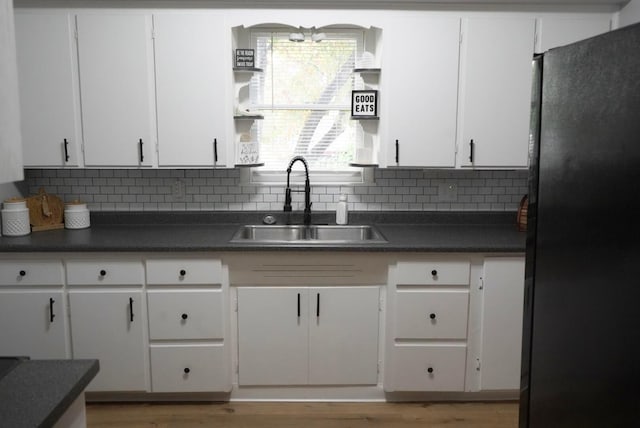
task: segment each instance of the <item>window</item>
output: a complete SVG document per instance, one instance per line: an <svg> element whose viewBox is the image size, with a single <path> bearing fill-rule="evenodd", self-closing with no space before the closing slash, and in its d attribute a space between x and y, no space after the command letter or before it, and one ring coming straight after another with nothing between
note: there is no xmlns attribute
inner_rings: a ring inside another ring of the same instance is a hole
<svg viewBox="0 0 640 428"><path fill-rule="evenodd" d="M358 122L350 119L351 90L363 88L362 80L353 71L356 59L362 53L363 31L345 30L324 31L326 38L320 42L312 41L309 33L303 42L289 41L289 32L260 30L252 32L252 41L256 49L256 66L262 68L265 72L255 74L250 85L251 104L265 119L256 122L252 129L252 135L260 144L260 157L265 166L252 172L252 181L265 182L281 181L276 176L283 173L292 157L298 155L305 157L312 171L326 182L362 182L362 171L348 166L354 156L356 144L364 138Z"/></svg>

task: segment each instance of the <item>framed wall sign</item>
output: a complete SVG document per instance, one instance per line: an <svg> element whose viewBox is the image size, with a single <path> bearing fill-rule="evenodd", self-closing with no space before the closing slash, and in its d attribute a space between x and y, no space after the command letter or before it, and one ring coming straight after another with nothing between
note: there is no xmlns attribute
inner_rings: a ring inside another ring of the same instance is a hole
<svg viewBox="0 0 640 428"><path fill-rule="evenodd" d="M255 68L255 49L235 49L235 61L234 66L237 68Z"/></svg>
<svg viewBox="0 0 640 428"><path fill-rule="evenodd" d="M378 114L377 107L378 90L352 90L351 115L357 118L376 118Z"/></svg>

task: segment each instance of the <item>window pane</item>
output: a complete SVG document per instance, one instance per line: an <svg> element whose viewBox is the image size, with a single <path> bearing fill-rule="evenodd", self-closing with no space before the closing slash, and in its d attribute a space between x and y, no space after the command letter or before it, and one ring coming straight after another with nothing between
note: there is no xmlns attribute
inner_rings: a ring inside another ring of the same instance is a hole
<svg viewBox="0 0 640 428"><path fill-rule="evenodd" d="M362 82L353 72L356 57L362 49L362 32L345 32L327 33L327 39L319 43L308 40L301 42L291 42L288 38L288 33L253 33L256 50L256 64L265 71L253 77L250 90L252 103L266 118L255 125L255 134L260 143L261 161L265 162L265 169L282 170L294 155L303 155L315 170L345 170L352 159L355 145L362 134L357 121L350 120L351 90L362 87Z"/></svg>

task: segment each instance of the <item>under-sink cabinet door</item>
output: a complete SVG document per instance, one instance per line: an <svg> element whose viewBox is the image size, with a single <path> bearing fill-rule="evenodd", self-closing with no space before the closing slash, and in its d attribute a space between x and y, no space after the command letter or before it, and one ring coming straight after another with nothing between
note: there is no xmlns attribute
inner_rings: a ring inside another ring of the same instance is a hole
<svg viewBox="0 0 640 428"><path fill-rule="evenodd" d="M239 385L304 385L308 383L308 311L307 290L303 288L281 287L238 287L238 319Z"/></svg>
<svg viewBox="0 0 640 428"><path fill-rule="evenodd" d="M378 350L379 288L375 287L359 286L361 287L321 287L309 289L309 385L364 385L377 383Z"/></svg>
<svg viewBox="0 0 640 428"><path fill-rule="evenodd" d="M80 359L100 359L100 371L88 387L88 391L145 391L147 387L147 368L145 356L147 349L144 333L145 323L145 315L142 310L142 290L122 290L80 291L70 290L69 296L73 358Z"/></svg>

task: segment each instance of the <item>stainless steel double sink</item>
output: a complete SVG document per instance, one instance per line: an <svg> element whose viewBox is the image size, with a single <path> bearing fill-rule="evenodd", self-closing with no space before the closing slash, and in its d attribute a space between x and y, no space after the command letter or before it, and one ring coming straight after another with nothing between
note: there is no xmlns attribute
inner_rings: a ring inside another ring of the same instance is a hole
<svg viewBox="0 0 640 428"><path fill-rule="evenodd" d="M272 243L311 244L343 244L366 243L386 243L387 241L375 227L370 225L312 225L308 226L300 225L245 225L240 227L231 240L230 243L243 243L268 244Z"/></svg>

